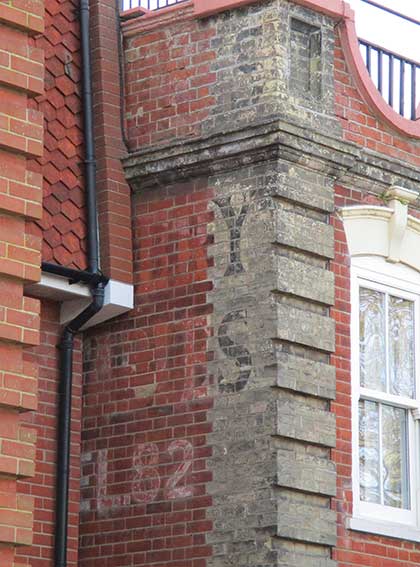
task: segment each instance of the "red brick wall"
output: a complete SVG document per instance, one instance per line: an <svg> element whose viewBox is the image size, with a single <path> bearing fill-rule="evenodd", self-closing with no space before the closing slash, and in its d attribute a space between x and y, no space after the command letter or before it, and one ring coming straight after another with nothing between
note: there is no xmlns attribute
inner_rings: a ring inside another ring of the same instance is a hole
<svg viewBox="0 0 420 567"><path fill-rule="evenodd" d="M212 428L207 414L213 402L207 395L207 369L209 328L207 294L211 287L207 272L209 266L207 224L212 219L206 208L213 192L200 182L153 190L136 196L134 214L136 309L128 315L88 334L85 344L85 368L82 473L82 505L80 567L103 566L105 559L107 567L127 565L164 565L168 567L204 567L211 550L205 543L205 534L212 528L206 511L212 502L205 486L211 479L206 460L212 454L206 437Z"/></svg>
<svg viewBox="0 0 420 567"><path fill-rule="evenodd" d="M37 433L36 465L34 478L19 482L19 489L22 494L27 494L34 498L34 530L33 545L29 548L23 548L19 553L19 563L33 567L45 567L53 565L55 517L55 485L57 445L56 436L57 428L58 354L57 345L60 339L61 329L59 322L59 303L43 301L41 305L41 319L40 346L26 352L26 364L33 366L38 368L38 410L26 415L25 420ZM74 355L72 426L71 457L68 556L68 567L77 567L79 506L80 502L80 442L81 420L81 357L80 342L76 341Z"/></svg>
<svg viewBox="0 0 420 567"><path fill-rule="evenodd" d="M332 457L336 463L338 477L336 507L338 515L338 541L334 556L340 567L358 566L387 567L398 567L416 565L420 562L420 545L411 542L347 530L346 521L352 514L352 438L351 405L350 337L350 259L342 223L336 215L332 221L335 228L335 258L330 267L335 274L336 290L336 301L332 313L336 323L336 352L332 358L337 371L337 396L333 406L337 419L337 445ZM420 143L393 132L377 119L372 110L366 105L348 72L339 43L337 40L335 65L336 69L336 111L342 125L344 139L391 157L399 159L413 165L420 165ZM336 191L336 207L343 207L367 202L379 205L384 205L372 194L359 191L354 188L337 186Z"/></svg>
<svg viewBox="0 0 420 567"><path fill-rule="evenodd" d="M215 75L210 68L215 54L211 47L211 39L215 34L215 30L210 24L201 24L199 20L188 18L191 8L182 9L182 5L173 12L174 22L164 14L153 18L150 22L138 22L138 29L125 26L126 88L126 106L127 128L130 150L142 149L146 146L199 136L201 132L201 123L209 116L209 110L216 102L210 94L210 87L215 81ZM165 23L163 28L161 17Z"/></svg>

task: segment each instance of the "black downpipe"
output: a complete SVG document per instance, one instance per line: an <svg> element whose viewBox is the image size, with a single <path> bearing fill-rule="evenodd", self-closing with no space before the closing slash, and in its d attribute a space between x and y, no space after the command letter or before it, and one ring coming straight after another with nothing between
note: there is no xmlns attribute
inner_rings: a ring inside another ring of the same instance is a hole
<svg viewBox="0 0 420 567"><path fill-rule="evenodd" d="M96 161L94 149L93 111L92 78L90 44L90 23L89 0L80 0L80 27L81 41L83 94L82 92L83 106L84 128L85 161L86 205L87 210L89 271L93 273L98 273L100 268L99 261L99 241L97 211L96 190Z"/></svg>
<svg viewBox="0 0 420 567"><path fill-rule="evenodd" d="M74 319L64 329L59 346L60 352L60 375L58 417L58 434L57 445L58 449L57 462L56 503L55 552L55 567L65 567L67 563L68 504L70 468L71 423L73 359L74 337L81 327L103 307L105 282L99 282L92 290L92 302Z"/></svg>
<svg viewBox="0 0 420 567"><path fill-rule="evenodd" d="M60 351L60 362L59 367L60 375L58 411L56 505L55 548L55 567L67 567L68 504L70 465L72 386L74 337L79 331L103 306L105 285L109 281L100 271L100 263L96 192L96 162L94 148L92 82L91 73L89 0L80 0L80 22L82 73L82 99L84 119L85 175L85 187L87 218L88 270L77 270L44 262L42 264L42 271L65 277L72 283L83 282L90 286L92 302L64 328L58 347Z"/></svg>

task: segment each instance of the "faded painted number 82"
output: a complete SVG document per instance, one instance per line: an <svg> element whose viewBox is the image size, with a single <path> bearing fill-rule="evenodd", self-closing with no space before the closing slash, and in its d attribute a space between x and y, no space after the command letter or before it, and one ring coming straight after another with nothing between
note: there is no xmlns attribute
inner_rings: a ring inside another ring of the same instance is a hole
<svg viewBox="0 0 420 567"><path fill-rule="evenodd" d="M162 481L158 471L159 457L159 451L156 443L147 443L137 447L133 457L134 477L132 483L132 497L135 502L142 503L152 502L157 496L162 485ZM168 447L167 451L173 458L176 451L182 451L183 457L174 473L169 477L164 485L164 497L168 499L187 497L193 495L193 488L181 484L192 464L193 450L191 443L185 440L174 440Z"/></svg>

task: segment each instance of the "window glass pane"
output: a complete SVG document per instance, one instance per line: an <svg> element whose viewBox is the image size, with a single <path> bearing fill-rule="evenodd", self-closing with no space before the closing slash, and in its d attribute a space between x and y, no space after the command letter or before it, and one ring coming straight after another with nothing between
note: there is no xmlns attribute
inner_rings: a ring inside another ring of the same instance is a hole
<svg viewBox="0 0 420 567"><path fill-rule="evenodd" d="M408 458L407 449L407 421L406 410L386 405L382 405L382 473L384 497L383 503L388 506L409 509Z"/></svg>
<svg viewBox="0 0 420 567"><path fill-rule="evenodd" d="M414 305L412 301L392 296L389 296L389 350L390 386L390 390L391 394L414 397L415 393L414 366Z"/></svg>
<svg viewBox="0 0 420 567"><path fill-rule="evenodd" d="M360 488L360 498L362 501L381 504L380 464L379 422L379 403L364 400L359 400L359 466Z"/></svg>
<svg viewBox="0 0 420 567"><path fill-rule="evenodd" d="M360 329L359 333L360 341L360 384L364 387L382 391L386 391L386 354L385 331L385 294L377 291L364 288L360 288Z"/></svg>

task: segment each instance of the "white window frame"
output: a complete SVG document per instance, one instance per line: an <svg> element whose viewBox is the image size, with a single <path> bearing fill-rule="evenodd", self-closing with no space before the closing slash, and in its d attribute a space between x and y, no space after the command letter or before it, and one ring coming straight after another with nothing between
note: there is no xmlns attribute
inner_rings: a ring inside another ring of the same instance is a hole
<svg viewBox="0 0 420 567"><path fill-rule="evenodd" d="M398 264L389 264L384 258L364 256L366 257L353 257L351 271L351 347L352 391L352 463L353 495L353 516L348 523L351 529L411 540L420 541L420 440L418 419L420 412L420 272ZM415 319L415 380L416 398L412 399L367 389L360 386L359 345L359 287L389 292L414 301ZM388 402L392 405L405 408L408 412L408 445L410 496L410 510L399 509L389 506L360 501L359 478L359 403L360 398L380 402Z"/></svg>

